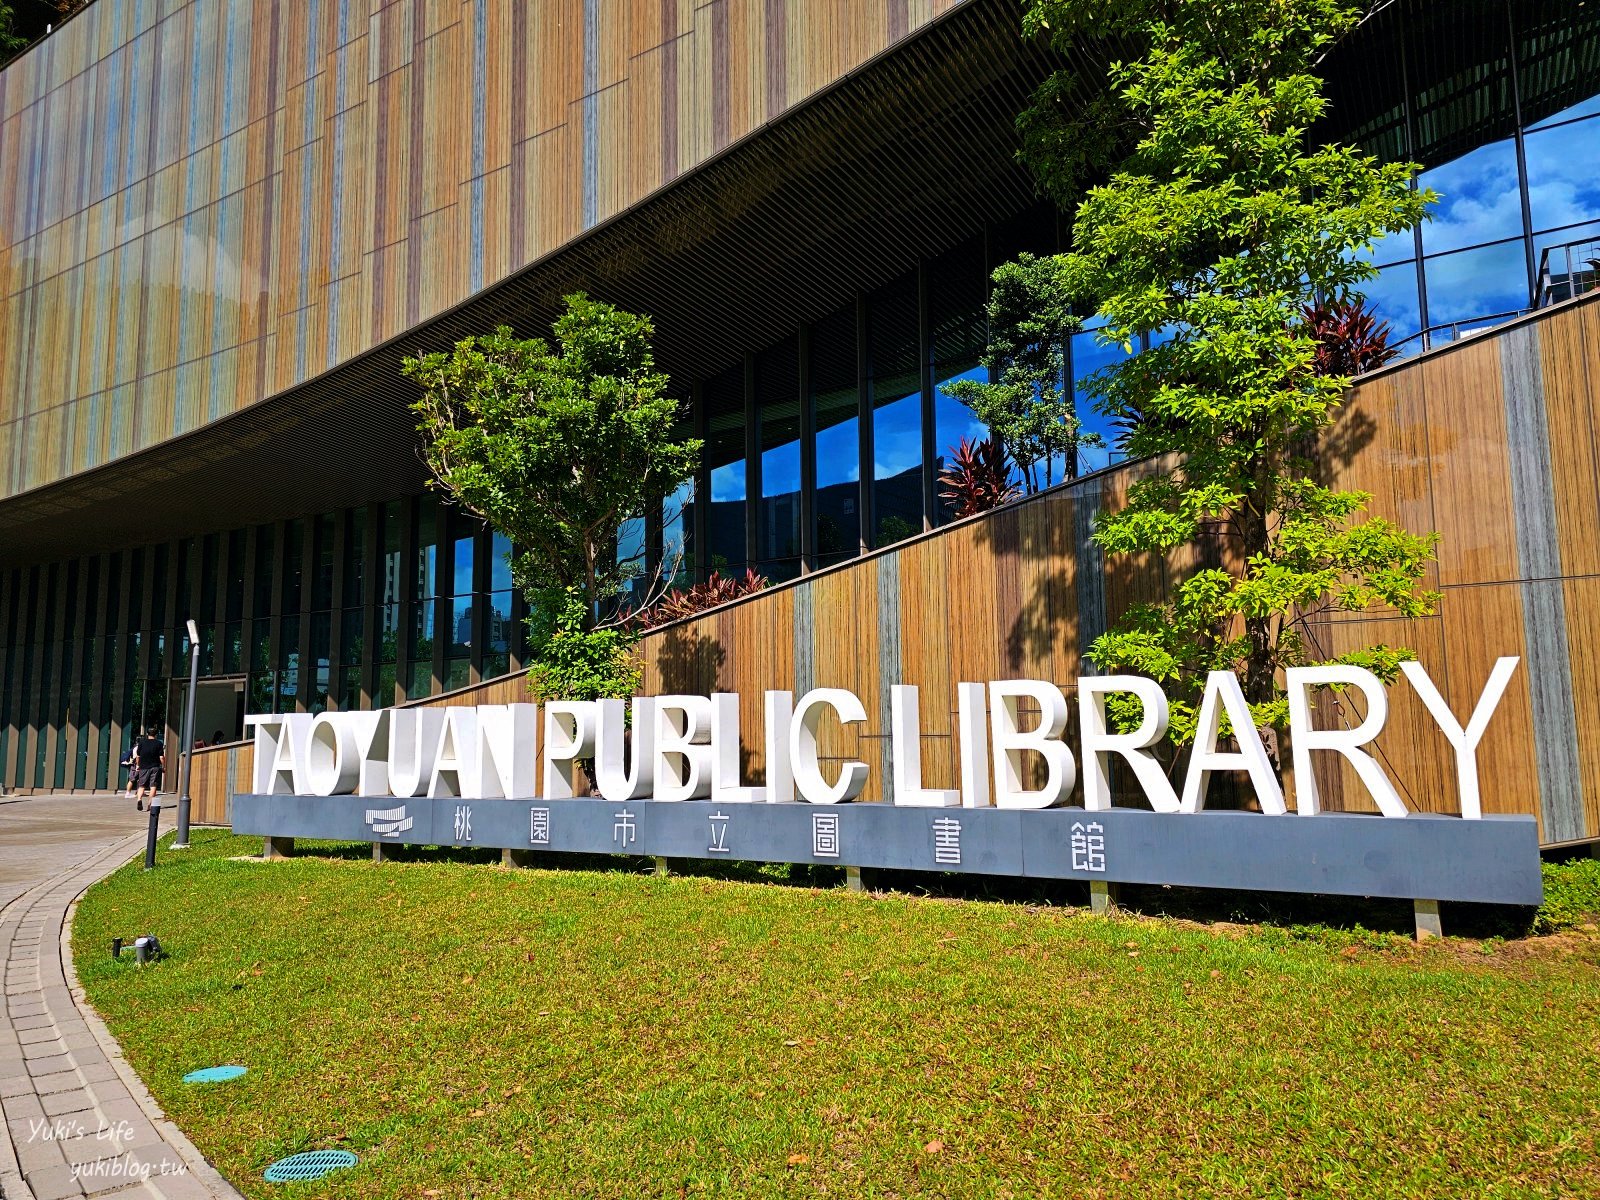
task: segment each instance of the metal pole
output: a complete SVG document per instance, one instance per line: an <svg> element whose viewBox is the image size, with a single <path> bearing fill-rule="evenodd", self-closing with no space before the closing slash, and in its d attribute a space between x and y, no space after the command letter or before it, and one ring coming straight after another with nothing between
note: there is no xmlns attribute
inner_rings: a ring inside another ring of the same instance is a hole
<svg viewBox="0 0 1600 1200"><path fill-rule="evenodd" d="M187 848L189 844L189 830L191 802L189 792L194 736L195 711L200 650L198 629L194 620L187 622L191 645L191 666L187 708L183 725L183 741L177 804L178 809L177 832L174 848Z"/></svg>
<svg viewBox="0 0 1600 1200"><path fill-rule="evenodd" d="M145 851L144 870L148 871L154 869L158 836L158 827L159 815L161 806L158 799L153 798L148 810L147 838Z"/></svg>

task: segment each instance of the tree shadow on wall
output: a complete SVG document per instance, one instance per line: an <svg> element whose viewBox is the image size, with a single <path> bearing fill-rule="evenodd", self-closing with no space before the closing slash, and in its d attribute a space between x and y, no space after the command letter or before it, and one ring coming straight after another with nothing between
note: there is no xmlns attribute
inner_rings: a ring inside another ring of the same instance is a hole
<svg viewBox="0 0 1600 1200"><path fill-rule="evenodd" d="M1090 538L1114 482L1131 469L1120 467L1084 478L1046 495L996 511L978 525L978 542L990 555L998 617L1004 633L1005 661L1012 674L1025 674L1031 664L1048 663L1064 643L1072 647L1077 659L1063 665L1069 677L1091 669L1082 659L1092 642L1129 603L1160 598L1169 574L1165 560L1152 554L1120 555L1108 560Z"/></svg>
<svg viewBox="0 0 1600 1200"><path fill-rule="evenodd" d="M709 695L718 689L718 680L728 654L719 639L700 633L691 625L670 628L661 635L661 644L654 661L661 681L661 694Z"/></svg>
<svg viewBox="0 0 1600 1200"><path fill-rule="evenodd" d="M1379 423L1365 410L1346 403L1338 412L1332 424L1314 446L1309 448L1308 456L1314 464L1312 475L1322 485L1332 487L1339 473L1349 468L1376 439L1379 429Z"/></svg>

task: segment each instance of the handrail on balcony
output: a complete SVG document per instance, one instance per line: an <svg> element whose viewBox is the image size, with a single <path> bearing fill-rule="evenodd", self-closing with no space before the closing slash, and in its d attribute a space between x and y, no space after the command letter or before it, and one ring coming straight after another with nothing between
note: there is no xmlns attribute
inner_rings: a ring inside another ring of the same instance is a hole
<svg viewBox="0 0 1600 1200"><path fill-rule="evenodd" d="M1421 340L1424 352L1437 346L1458 341L1467 336L1487 332L1502 322L1526 315L1533 309L1522 308L1499 313L1479 315L1455 321L1432 325L1389 344L1392 349L1399 350L1409 344Z"/></svg>
<svg viewBox="0 0 1600 1200"><path fill-rule="evenodd" d="M1538 278L1538 307L1544 307L1574 298L1600 287L1600 238L1592 237L1545 248L1541 253Z"/></svg>

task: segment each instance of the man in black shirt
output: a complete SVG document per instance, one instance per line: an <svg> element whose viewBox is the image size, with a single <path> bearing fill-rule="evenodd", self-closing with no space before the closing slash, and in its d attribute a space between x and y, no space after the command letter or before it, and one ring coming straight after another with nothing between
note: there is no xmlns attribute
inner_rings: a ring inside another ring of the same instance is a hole
<svg viewBox="0 0 1600 1200"><path fill-rule="evenodd" d="M134 755L135 783L139 790L139 797L135 808L141 812L144 808L147 793L152 805L161 783L165 760L165 745L156 735L155 726L145 728L144 734L136 743Z"/></svg>

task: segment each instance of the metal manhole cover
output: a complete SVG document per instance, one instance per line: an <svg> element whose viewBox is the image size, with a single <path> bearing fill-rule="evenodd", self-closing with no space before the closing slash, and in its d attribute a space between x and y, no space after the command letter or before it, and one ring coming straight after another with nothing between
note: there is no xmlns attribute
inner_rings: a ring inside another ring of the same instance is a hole
<svg viewBox="0 0 1600 1200"><path fill-rule="evenodd" d="M319 1179L332 1171L353 1166L358 1162L357 1156L347 1151L337 1150L320 1150L299 1153L274 1162L265 1170L264 1177L269 1182L303 1181Z"/></svg>
<svg viewBox="0 0 1600 1200"><path fill-rule="evenodd" d="M247 1068L236 1065L223 1065L191 1071L182 1078L184 1083L193 1084L222 1082L237 1078L246 1074Z"/></svg>

